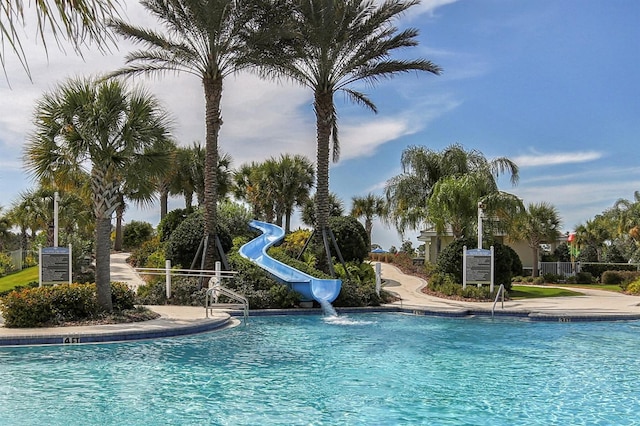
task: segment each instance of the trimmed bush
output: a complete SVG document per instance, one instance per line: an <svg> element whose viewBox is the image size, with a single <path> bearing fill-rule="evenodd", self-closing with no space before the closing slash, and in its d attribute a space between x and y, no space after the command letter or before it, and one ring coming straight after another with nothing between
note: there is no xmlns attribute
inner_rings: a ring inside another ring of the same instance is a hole
<svg viewBox="0 0 640 426"><path fill-rule="evenodd" d="M150 223L146 222L132 220L123 227L123 248L128 251L138 247L143 243L151 239L154 235L154 228Z"/></svg>
<svg viewBox="0 0 640 426"><path fill-rule="evenodd" d="M24 289L12 292L0 299L0 303L6 327L22 328L27 327L39 327L61 324L65 322L89 320L98 318L103 314L97 302L95 284L82 284L74 283ZM115 312L120 312L133 308L134 293L124 283L112 283L112 300Z"/></svg>
<svg viewBox="0 0 640 426"><path fill-rule="evenodd" d="M500 243L493 243L495 260L494 271L494 280L496 287L503 283L507 291L511 289L511 276L522 274L522 263L514 250ZM463 248L466 244L468 250L476 248L477 242L470 239L461 239L451 243L442 250L437 259L438 271L445 274L449 274L453 276L457 283L461 284L463 280Z"/></svg>
<svg viewBox="0 0 640 426"><path fill-rule="evenodd" d="M179 224L177 228L172 232L166 247L165 257L172 260L172 265L176 266L180 265L185 268L189 268L195 258L204 234L204 218L201 211L196 211ZM220 239L223 250L228 253L232 246L232 240L229 234L217 223L216 231ZM207 253L208 257L212 255L219 261L217 254Z"/></svg>
<svg viewBox="0 0 640 426"><path fill-rule="evenodd" d="M351 216L343 216L339 217L329 217L329 226L333 232L344 261L347 262L354 261L361 262L368 256L370 249L368 242L368 236L364 227L357 219ZM331 243L331 250L333 257L337 255Z"/></svg>

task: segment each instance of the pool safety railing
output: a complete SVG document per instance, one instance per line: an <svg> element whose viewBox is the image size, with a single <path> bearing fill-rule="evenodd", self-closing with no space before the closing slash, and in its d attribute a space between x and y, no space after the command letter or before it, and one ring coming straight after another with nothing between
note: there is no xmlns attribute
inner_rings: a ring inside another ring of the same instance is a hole
<svg viewBox="0 0 640 426"><path fill-rule="evenodd" d="M206 316L209 317L210 312L216 309L229 309L233 310L242 309L244 321L245 326L248 322L249 302L245 297L225 287L221 286L219 282L215 282L215 277L212 277L209 282L209 288L207 289L205 302ZM233 302L228 303L219 301L219 296L225 296Z"/></svg>
<svg viewBox="0 0 640 426"><path fill-rule="evenodd" d="M504 298L505 288L503 284L501 284L498 289L495 300L494 301L491 312L491 316L493 319L496 305L501 295L502 297L502 309L504 309Z"/></svg>

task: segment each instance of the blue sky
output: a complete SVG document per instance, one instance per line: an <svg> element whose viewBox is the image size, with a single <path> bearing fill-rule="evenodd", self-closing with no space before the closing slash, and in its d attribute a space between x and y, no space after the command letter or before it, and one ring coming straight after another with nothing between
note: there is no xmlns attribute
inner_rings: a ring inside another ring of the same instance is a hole
<svg viewBox="0 0 640 426"><path fill-rule="evenodd" d="M344 103L342 95L337 95L342 156L340 162L331 166L330 187L350 209L351 197L382 192L386 180L400 173L400 154L409 145L422 145L438 151L454 143L483 152L487 158L506 156L520 166L520 183L514 187L501 178L500 187L521 197L527 203L546 201L558 208L566 232L603 211L620 198L633 199L633 192L640 189L640 164L637 146L640 135L640 2L633 0L433 0L420 3L397 24L420 28L420 46L401 52L408 57L424 57L443 67L442 76L407 74L372 87L361 87L380 109L377 115L357 105ZM315 161L315 128L311 92L285 83L264 82L247 73L227 79L223 99L223 124L219 147L233 157L235 166L286 153L304 154ZM22 147L32 127L30 122L36 100L67 77L102 73L121 66L130 46L122 42L119 50L107 55L86 50L84 62L69 49L63 54L50 41L48 61L41 44L35 42L33 23L25 28L23 39L34 81L30 83L14 57L5 51L9 82L0 79L0 205L9 207L21 191L34 186L22 169ZM187 75L133 80L157 95L175 118L174 134L181 145L204 140L204 104L201 86L196 78ZM386 248L400 245L402 239L395 230L376 222L372 240ZM129 210L127 218L158 223L158 207ZM131 21L150 27L153 23L140 7L129 2L126 13ZM408 230L403 237L414 241L419 230ZM172 200L172 207L182 207L183 200Z"/></svg>

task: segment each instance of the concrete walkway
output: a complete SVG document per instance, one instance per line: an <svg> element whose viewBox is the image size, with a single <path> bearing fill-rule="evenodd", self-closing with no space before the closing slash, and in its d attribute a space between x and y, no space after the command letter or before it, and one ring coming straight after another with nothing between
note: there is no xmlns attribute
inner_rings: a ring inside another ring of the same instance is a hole
<svg viewBox="0 0 640 426"><path fill-rule="evenodd" d="M496 307L496 313L504 312L543 316L578 317L594 317L594 319L623 318L640 318L640 297L600 290L568 288L570 290L582 293L582 296L540 298L508 301L504 301L504 309L499 301ZM468 302L443 299L424 294L420 290L428 284L420 278L405 275L396 267L390 264L382 263L381 274L386 283L384 289L394 293L402 299L392 304L407 307L412 307L439 310L447 310L458 311L462 310L483 311L490 311L494 307L494 302Z"/></svg>

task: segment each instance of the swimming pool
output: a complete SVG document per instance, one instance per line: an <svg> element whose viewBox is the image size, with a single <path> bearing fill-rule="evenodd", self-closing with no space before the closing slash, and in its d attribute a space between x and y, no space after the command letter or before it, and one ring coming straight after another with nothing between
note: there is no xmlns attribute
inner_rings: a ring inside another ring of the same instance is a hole
<svg viewBox="0 0 640 426"><path fill-rule="evenodd" d="M313 316L252 317L249 326L187 337L151 341L98 345L0 348L0 424L95 425L155 425L178 424L253 425L396 425L404 424L471 425L631 425L640 423L640 368L640 322L588 322L578 323L532 322L514 319L455 319L383 313L342 316L336 320Z"/></svg>

